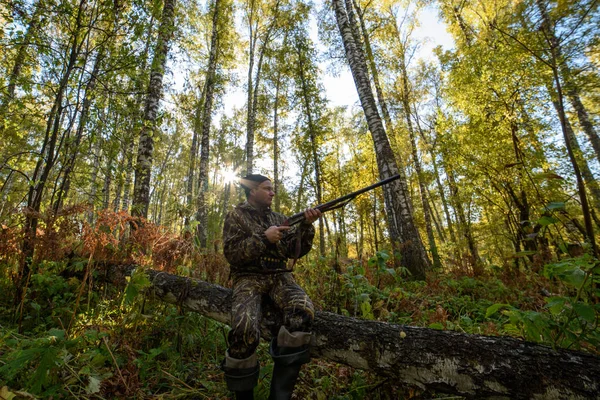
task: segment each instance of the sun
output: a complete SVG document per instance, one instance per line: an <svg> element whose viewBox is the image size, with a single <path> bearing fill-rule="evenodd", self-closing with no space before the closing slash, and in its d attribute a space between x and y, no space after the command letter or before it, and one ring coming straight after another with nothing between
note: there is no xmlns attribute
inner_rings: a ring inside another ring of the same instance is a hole
<svg viewBox="0 0 600 400"><path fill-rule="evenodd" d="M237 182L239 179L238 175L236 171L231 169L225 169L219 171L219 175L222 177L224 184L232 183L233 182Z"/></svg>

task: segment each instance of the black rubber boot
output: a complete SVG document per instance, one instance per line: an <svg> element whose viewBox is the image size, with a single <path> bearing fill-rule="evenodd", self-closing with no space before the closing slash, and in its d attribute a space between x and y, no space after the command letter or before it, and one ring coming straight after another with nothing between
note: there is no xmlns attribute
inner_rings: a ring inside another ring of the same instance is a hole
<svg viewBox="0 0 600 400"><path fill-rule="evenodd" d="M253 400L253 394L254 388L257 384L260 370L259 365L249 368L230 368L225 366L225 362L223 361L222 368L225 373L225 379L228 389L234 392L237 400Z"/></svg>
<svg viewBox="0 0 600 400"><path fill-rule="evenodd" d="M308 345L304 345L299 347L279 347L275 345L276 341L274 338L270 347L270 353L274 361L274 366L272 379L271 383L269 400L288 400L290 399L302 365L310 361L310 350Z"/></svg>

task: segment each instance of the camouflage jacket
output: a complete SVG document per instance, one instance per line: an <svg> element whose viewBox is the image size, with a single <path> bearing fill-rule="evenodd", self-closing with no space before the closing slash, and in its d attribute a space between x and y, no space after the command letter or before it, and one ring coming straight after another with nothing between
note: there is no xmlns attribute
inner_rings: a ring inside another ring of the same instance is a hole
<svg viewBox="0 0 600 400"><path fill-rule="evenodd" d="M251 273L261 273L266 274L279 272L290 271L287 260L295 257L298 235L300 235L300 251L297 257L301 257L310 251L315 233L313 225L300 224L293 226L278 243L273 244L268 241L264 233L270 226L282 224L287 217L283 215L272 211L268 208L264 210L258 210L247 202L243 202L230 211L225 218L223 235L224 247L224 255L230 264L231 272L237 274L246 272Z"/></svg>

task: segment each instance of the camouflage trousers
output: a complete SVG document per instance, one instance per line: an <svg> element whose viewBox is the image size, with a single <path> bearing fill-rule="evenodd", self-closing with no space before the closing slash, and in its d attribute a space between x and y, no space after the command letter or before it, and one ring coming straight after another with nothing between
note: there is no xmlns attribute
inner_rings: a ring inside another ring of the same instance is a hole
<svg viewBox="0 0 600 400"><path fill-rule="evenodd" d="M229 334L229 356L238 359L245 359L254 353L260 339L260 327L262 315L262 309L261 304L263 296L269 296L278 309L282 311L284 325L289 332L310 332L314 318L314 307L311 300L301 287L296 283L291 273L280 273L270 275L256 274L233 277L233 291L231 321L232 329Z"/></svg>

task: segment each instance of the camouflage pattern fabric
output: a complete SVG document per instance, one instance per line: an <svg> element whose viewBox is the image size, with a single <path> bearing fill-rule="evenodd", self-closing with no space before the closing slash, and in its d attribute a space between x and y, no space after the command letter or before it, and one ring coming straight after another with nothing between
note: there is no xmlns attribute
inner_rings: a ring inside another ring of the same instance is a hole
<svg viewBox="0 0 600 400"><path fill-rule="evenodd" d="M300 234L300 251L298 257L301 257L310 251L315 233L313 226L301 224L293 226L278 243L273 244L268 241L264 233L270 226L281 225L287 218L283 215L272 211L268 208L264 210L258 210L248 203L248 201L240 204L227 214L224 224L223 236L224 244L224 254L230 265L232 275L243 273L273 273L289 271L286 261L295 256L297 239Z"/></svg>
<svg viewBox="0 0 600 400"><path fill-rule="evenodd" d="M260 341L260 323L262 316L261 302L264 295L268 295L283 313L285 327L290 332L300 331L305 332L310 332L314 318L314 306L305 292L295 281L291 273L280 273L267 275L259 274L253 275L247 274L234 278L234 289L232 301L232 329L229 334L229 356L238 359L244 359L253 354Z"/></svg>
<svg viewBox="0 0 600 400"><path fill-rule="evenodd" d="M296 255L297 243L299 237L299 258L310 251L315 232L312 225L299 224L291 228L280 242L273 244L269 242L263 232L271 226L280 225L285 221L286 217L269 209L260 210L245 202L240 204L227 214L224 225L223 237L224 243L224 254L230 265L233 282L232 315L232 329L229 334L229 355L234 358L243 359L254 353L260 338L260 325L262 314L261 303L263 296L268 295L283 313L284 323L289 332L303 331L309 333L314 317L314 306L304 291L294 280L287 261Z"/></svg>

